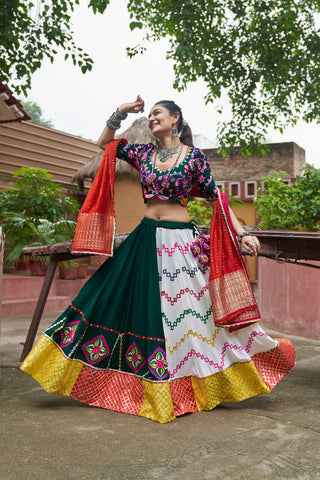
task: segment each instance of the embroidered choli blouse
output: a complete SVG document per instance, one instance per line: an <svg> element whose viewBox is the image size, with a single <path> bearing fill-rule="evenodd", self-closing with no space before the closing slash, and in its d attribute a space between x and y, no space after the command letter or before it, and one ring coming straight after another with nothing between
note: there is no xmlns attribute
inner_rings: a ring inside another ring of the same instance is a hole
<svg viewBox="0 0 320 480"><path fill-rule="evenodd" d="M202 196L209 200L213 200L217 197L215 181L212 175L209 163L205 155L200 149L192 147L188 147L187 152L183 160L172 169L162 170L153 164L156 150L155 144L128 144L120 142L117 149L117 157L126 161L140 171L140 180L142 187L143 198L145 202L152 197L156 197L162 200L167 200L185 207L190 199L191 193L192 185L196 184L198 186Z"/></svg>

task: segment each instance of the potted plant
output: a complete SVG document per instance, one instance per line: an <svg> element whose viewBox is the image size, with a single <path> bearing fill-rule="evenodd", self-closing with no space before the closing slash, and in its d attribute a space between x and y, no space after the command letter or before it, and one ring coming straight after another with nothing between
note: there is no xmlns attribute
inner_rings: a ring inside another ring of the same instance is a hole
<svg viewBox="0 0 320 480"><path fill-rule="evenodd" d="M75 222L66 219L67 216L76 213L79 208L78 203L64 192L60 186L54 183L52 175L46 171L35 167L23 167L13 173L14 186L0 192L0 214L3 228L6 234L6 250L5 259L7 264L17 264L21 257L22 249L27 246L45 245L73 239ZM44 256L42 263L46 261Z"/></svg>
<svg viewBox="0 0 320 480"><path fill-rule="evenodd" d="M59 274L59 278L62 279L72 280L78 278L78 263L73 260L69 260L67 261L63 261L58 263Z"/></svg>
<svg viewBox="0 0 320 480"><path fill-rule="evenodd" d="M14 182L14 186L6 189L0 192L0 214L3 212L11 212L20 213L29 218L40 218L55 221L64 218L69 215L75 213L79 210L79 206L77 202L69 196L62 190L61 186L54 183L52 175L45 170L35 167L23 167L12 174L11 182Z"/></svg>
<svg viewBox="0 0 320 480"><path fill-rule="evenodd" d="M6 235L6 241L9 246L6 258L9 264L16 264L20 259L24 257L22 253L23 248L27 246L31 247L47 245L67 241L73 238L76 222L67 219L63 219L53 222L46 219L37 219L30 217L27 218L18 213L9 212L5 212L4 223L4 228ZM43 268L38 267L38 271L35 270L35 262L45 264L49 262L49 257L43 256L39 261L39 257L30 258L30 265L31 271L35 274L43 274Z"/></svg>
<svg viewBox="0 0 320 480"><path fill-rule="evenodd" d="M74 260L67 260L69 261L65 261L59 262L58 266L59 270L59 278L62 279L66 279L70 280L77 279L81 279L86 277L88 268L88 264L84 263L79 263Z"/></svg>

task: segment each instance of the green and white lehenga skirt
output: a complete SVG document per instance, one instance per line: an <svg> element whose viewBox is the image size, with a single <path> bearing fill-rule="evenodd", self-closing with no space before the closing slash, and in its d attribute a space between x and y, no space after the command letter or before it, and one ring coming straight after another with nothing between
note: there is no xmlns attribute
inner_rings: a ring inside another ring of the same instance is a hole
<svg viewBox="0 0 320 480"><path fill-rule="evenodd" d="M146 417L161 423L169 422L183 413L212 409L221 402L237 402L255 395L268 393L293 366L295 358L294 349L288 340L272 340L261 328L258 323L231 333L227 329L215 327L208 287L208 279L190 249L195 237L194 226L190 223L160 222L144 219L116 251L114 257L108 259L89 280L72 303L53 325L47 329L20 367L36 379L48 392L66 395L90 405Z"/></svg>

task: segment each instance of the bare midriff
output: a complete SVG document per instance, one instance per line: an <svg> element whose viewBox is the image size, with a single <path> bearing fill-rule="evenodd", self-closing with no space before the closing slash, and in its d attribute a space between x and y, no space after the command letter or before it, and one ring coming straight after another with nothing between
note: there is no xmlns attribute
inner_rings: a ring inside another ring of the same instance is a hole
<svg viewBox="0 0 320 480"><path fill-rule="evenodd" d="M188 213L185 207L183 207L177 203L175 203L168 201L164 201L154 197L148 200L146 206L145 217L152 220L172 222L189 222L190 220Z"/></svg>

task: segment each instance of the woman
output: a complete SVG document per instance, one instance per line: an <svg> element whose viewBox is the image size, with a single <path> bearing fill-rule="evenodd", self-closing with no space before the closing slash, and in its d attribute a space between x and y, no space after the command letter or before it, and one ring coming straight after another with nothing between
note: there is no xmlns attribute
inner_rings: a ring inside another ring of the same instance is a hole
<svg viewBox="0 0 320 480"><path fill-rule="evenodd" d="M139 170L146 209L143 220L127 239L89 280L69 307L44 334L22 365L22 369L33 376L48 392L64 394L88 404L146 417L164 424L185 413L212 409L222 401L239 401L257 394L268 393L294 365L294 350L289 341L274 341L257 325L259 315L238 250L235 234L244 248L256 255L260 247L258 239L245 232L215 187L209 164L203 153L192 146L191 130L184 120L180 108L172 101L159 101L149 113L149 128L158 141L158 146L137 144L129 145L124 139L113 141L115 132L127 114L144 111L144 102L139 95L134 102L124 104L109 118L97 144L106 151L101 167L80 214L73 250L97 252L111 256L114 221L111 206L114 157L120 157ZM199 194L210 201L214 209L210 240L211 260L210 277L208 264L201 249L209 247L189 219L186 207L195 183ZM107 238L107 248L99 246Z"/></svg>

